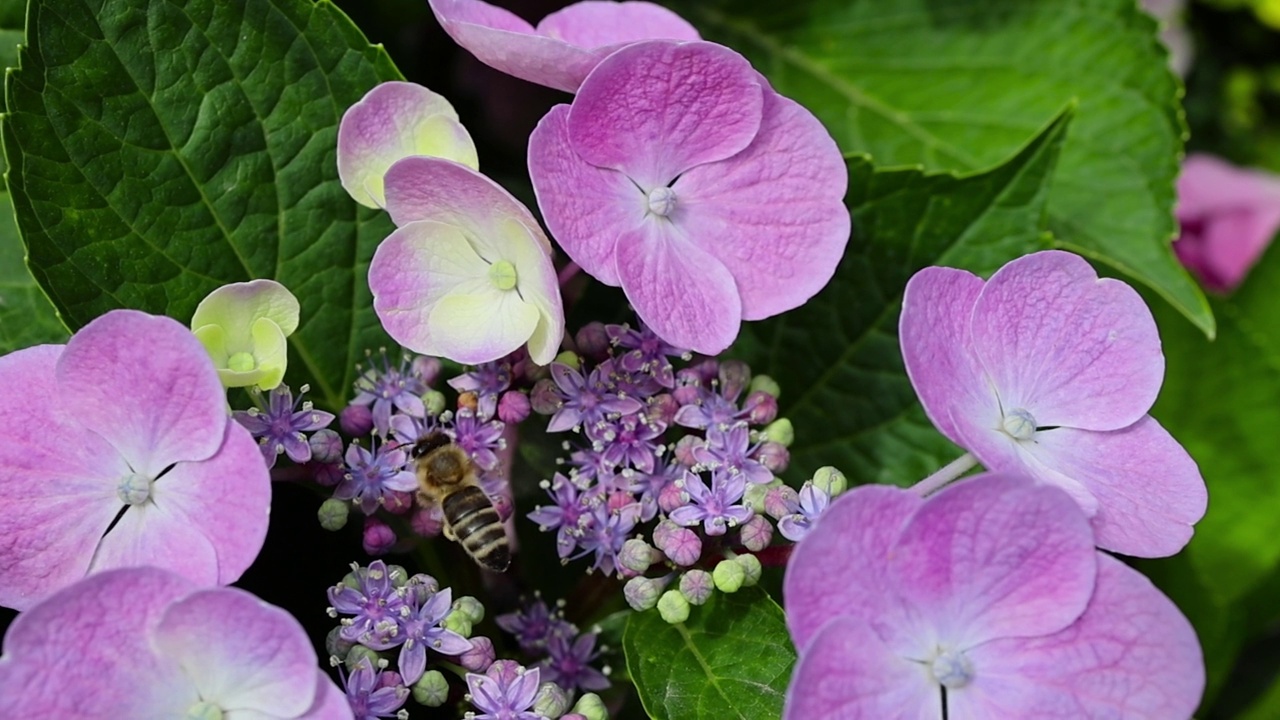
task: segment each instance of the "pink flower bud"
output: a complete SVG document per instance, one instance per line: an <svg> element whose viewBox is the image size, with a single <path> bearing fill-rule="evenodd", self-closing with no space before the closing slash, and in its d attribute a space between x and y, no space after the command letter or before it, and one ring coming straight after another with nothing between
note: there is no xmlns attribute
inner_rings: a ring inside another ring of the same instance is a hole
<svg viewBox="0 0 1280 720"><path fill-rule="evenodd" d="M499 419L508 424L518 424L530 416L532 407L529 397L521 391L506 391L499 399L497 410L497 415Z"/></svg>
<svg viewBox="0 0 1280 720"><path fill-rule="evenodd" d="M690 405L696 403L701 396L702 388L696 385L685 385L677 384L677 387L670 393L679 406Z"/></svg>
<svg viewBox="0 0 1280 720"><path fill-rule="evenodd" d="M363 405L349 405L339 413L339 424L343 432L352 437L361 437L369 434L373 428L373 420L371 408Z"/></svg>
<svg viewBox="0 0 1280 720"><path fill-rule="evenodd" d="M746 363L739 360L730 359L720 363L718 370L718 379L720 383L720 390L722 395L727 398L735 398L747 387L751 379L751 369Z"/></svg>
<svg viewBox="0 0 1280 720"><path fill-rule="evenodd" d="M410 518L410 526L414 533L429 538L438 536L443 530L443 518L441 509L435 505L424 507L419 505L414 510Z"/></svg>
<svg viewBox="0 0 1280 720"><path fill-rule="evenodd" d="M672 561L681 566L690 566L696 563L701 556L702 548L702 541L694 531L686 528L677 528L660 548Z"/></svg>
<svg viewBox="0 0 1280 720"><path fill-rule="evenodd" d="M305 465L306 469L311 473L313 479L319 484L326 487L332 487L337 485L343 479L344 471L341 463L326 463L310 462Z"/></svg>
<svg viewBox="0 0 1280 720"><path fill-rule="evenodd" d="M505 522L512 516L514 509L512 500L507 494L499 494L489 497L492 503L499 516L500 521Z"/></svg>
<svg viewBox="0 0 1280 720"><path fill-rule="evenodd" d="M748 395L743 406L748 412L748 422L753 425L767 425L776 419L778 411L778 405L776 397L761 391L755 391Z"/></svg>
<svg viewBox="0 0 1280 720"><path fill-rule="evenodd" d="M739 536L741 544L749 551L756 552L762 550L771 543L773 535L773 525L761 515L755 515L739 528Z"/></svg>
<svg viewBox="0 0 1280 720"><path fill-rule="evenodd" d="M685 435L679 439L673 449L673 454L678 463L686 467L691 467L698 462L694 456L694 450L705 445L704 441L696 436L692 435Z"/></svg>
<svg viewBox="0 0 1280 720"><path fill-rule="evenodd" d="M362 540L363 548L368 555L379 556L388 553L396 541L395 533L386 523L373 516L366 518Z"/></svg>
<svg viewBox="0 0 1280 720"><path fill-rule="evenodd" d="M676 413L679 409L680 405L671 393L662 393L651 398L645 411L648 421L665 427L672 424Z"/></svg>
<svg viewBox="0 0 1280 720"><path fill-rule="evenodd" d="M552 415L561 408L563 402L557 392L555 382L549 378L543 378L536 382L529 396L532 410L541 415Z"/></svg>
<svg viewBox="0 0 1280 720"><path fill-rule="evenodd" d="M337 463L341 462L344 449L342 440L338 433L327 428L323 428L312 434L308 440L311 452L311 461L319 463Z"/></svg>
<svg viewBox="0 0 1280 720"><path fill-rule="evenodd" d="M384 491L385 506L384 506L388 512L398 515L408 512L414 505L414 497L413 493L392 490Z"/></svg>
<svg viewBox="0 0 1280 720"><path fill-rule="evenodd" d="M769 490L765 497L765 512L776 519L792 513L799 503L798 493L792 488L788 486L780 486Z"/></svg>
<svg viewBox="0 0 1280 720"><path fill-rule="evenodd" d="M776 474L780 474L788 468L790 458L788 449L780 443L772 441L766 441L760 446L755 455L755 459L767 469Z"/></svg>
<svg viewBox="0 0 1280 720"><path fill-rule="evenodd" d="M472 649L456 657L459 665L472 672L483 673L489 669L494 662L496 654L492 641L488 637L482 636L471 637Z"/></svg>
<svg viewBox="0 0 1280 720"><path fill-rule="evenodd" d="M443 366L441 360L435 357L425 356L419 356L414 358L411 365L413 372L417 374L428 387L433 386L441 373Z"/></svg>
<svg viewBox="0 0 1280 720"><path fill-rule="evenodd" d="M590 322L579 330L575 335L575 341L578 353L593 360L600 360L605 357L610 346L610 340L604 324L597 322Z"/></svg>
<svg viewBox="0 0 1280 720"><path fill-rule="evenodd" d="M686 499L682 490L674 483L670 483L663 487L658 496L658 506L664 513L669 513L680 507L686 503Z"/></svg>

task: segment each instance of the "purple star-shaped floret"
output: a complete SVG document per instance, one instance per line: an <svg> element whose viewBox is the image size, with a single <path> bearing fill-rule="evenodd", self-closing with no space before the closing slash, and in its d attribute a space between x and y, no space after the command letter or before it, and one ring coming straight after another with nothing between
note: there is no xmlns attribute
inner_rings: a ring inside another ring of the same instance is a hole
<svg viewBox="0 0 1280 720"><path fill-rule="evenodd" d="M593 570L599 570L607 576L611 575L617 567L616 559L626 541L630 538L641 513L640 503L631 503L612 510L607 503L597 503L590 508L589 521L579 541L581 552L575 557L580 557L594 553Z"/></svg>
<svg viewBox="0 0 1280 720"><path fill-rule="evenodd" d="M603 420L587 427L587 436L593 443L593 450L603 453L603 460L614 466L631 466L645 472L651 472L655 465L659 444L658 440L665 429L661 423L647 422L643 414L637 413L621 417L613 421Z"/></svg>
<svg viewBox="0 0 1280 720"><path fill-rule="evenodd" d="M491 664L485 675L470 673L466 675L470 701L481 714L467 714L477 720L544 720L543 716L528 710L534 703L540 682L540 672L538 668L526 669L509 660L498 660Z"/></svg>
<svg viewBox="0 0 1280 720"><path fill-rule="evenodd" d="M417 488L416 474L407 468L408 458L406 451L392 444L375 445L372 452L354 443L345 452L345 472L342 480L334 490L334 497L343 500L353 500L366 515L372 515L385 501L385 495L390 490L409 492Z"/></svg>
<svg viewBox="0 0 1280 720"><path fill-rule="evenodd" d="M806 536L818 518L827 508L830 502L830 497L810 482L804 485L798 495L798 500L784 499L788 513L779 518L778 529L784 537L794 542L798 542Z"/></svg>
<svg viewBox="0 0 1280 720"><path fill-rule="evenodd" d="M421 397L429 387L413 368L411 360L408 356L402 357L399 363L393 366L384 348L379 354L378 361L371 358L371 364L355 382L357 394L350 404L371 406L375 429L384 436L388 433L393 409L417 417L425 416L425 407Z"/></svg>
<svg viewBox="0 0 1280 720"><path fill-rule="evenodd" d="M452 600L450 587L427 595L424 601L416 597L425 593L411 593L416 601L401 607L401 620L405 641L399 656L399 670L406 683L412 685L425 673L427 647L442 655L459 655L471 649L472 643L460 634L439 625L451 611Z"/></svg>
<svg viewBox="0 0 1280 720"><path fill-rule="evenodd" d="M327 427L335 418L334 414L314 409L311 402L302 400L309 387L303 385L295 399L287 385L281 384L272 389L264 401L260 390L251 391L259 406L246 411L234 411L232 416L256 438L268 467L273 467L279 454L286 453L293 462L301 464L311 460L311 449L305 434Z"/></svg>
<svg viewBox="0 0 1280 720"><path fill-rule="evenodd" d="M610 681L602 672L591 666L601 653L596 649L597 633L584 633L571 641L568 637L554 637L549 640L546 647L548 657L539 662L539 666L543 671L546 680L554 683L567 690L577 689L585 691L602 690L610 686Z"/></svg>
<svg viewBox="0 0 1280 720"><path fill-rule="evenodd" d="M361 658L352 672L344 678L344 687L347 700L355 720L371 720L395 717L410 695L410 690L403 683L399 674L392 671L375 671L369 658Z"/></svg>
<svg viewBox="0 0 1280 720"><path fill-rule="evenodd" d="M348 641L357 642L376 650L385 650L401 644L407 639L401 630L402 610L406 608L405 595L392 584L388 569L382 560L375 560L366 568L356 568L349 578L354 579L354 586L347 580L328 589L328 599L335 613L354 617L342 619L341 636Z"/></svg>
<svg viewBox="0 0 1280 720"><path fill-rule="evenodd" d="M558 611L552 611L540 598L536 598L517 611L497 616L495 620L500 628L514 636L522 650L531 653L541 653L551 637L573 637L577 632L576 627L563 619Z"/></svg>
<svg viewBox="0 0 1280 720"><path fill-rule="evenodd" d="M679 482L690 503L675 509L668 515L673 522L686 527L702 523L707 535L723 535L728 528L743 524L754 515L751 509L739 503L745 491L746 475L739 473L735 474L717 470L712 472L712 488L707 488L700 476L687 470Z"/></svg>
<svg viewBox="0 0 1280 720"><path fill-rule="evenodd" d="M590 519L590 507L599 503L599 493L583 493L569 478L557 473L546 489L555 505L547 506L538 505L527 517L539 525L542 531L557 530L557 552L562 559L571 556Z"/></svg>
<svg viewBox="0 0 1280 720"><path fill-rule="evenodd" d="M453 432L454 442L468 454L479 468L486 471L492 471L498 467L499 459L496 451L505 449L505 441L502 436L506 425L498 420L484 420L469 408L458 409L453 421Z"/></svg>
<svg viewBox="0 0 1280 720"><path fill-rule="evenodd" d="M637 398L620 396L612 383L613 361L607 360L594 368L585 379L579 371L561 363L552 363L550 367L552 378L556 385L563 404L549 421L548 432L560 432L585 424L589 425L605 419L611 414L619 416L639 412L644 406Z"/></svg>
<svg viewBox="0 0 1280 720"><path fill-rule="evenodd" d="M773 480L773 474L759 462L750 456L758 449L750 445L748 425L744 422L739 422L725 429L717 425L709 426L706 431L706 443L693 449L693 455L696 461L710 469L714 469L731 474L744 476L747 482L757 484L765 484Z"/></svg>
<svg viewBox="0 0 1280 720"><path fill-rule="evenodd" d="M696 399L692 402L682 405L676 414L674 420L676 424L686 427L701 429L733 425L747 416L748 412L741 410L735 402L714 391L699 387L696 391Z"/></svg>
<svg viewBox="0 0 1280 720"><path fill-rule="evenodd" d="M625 350L618 358L618 365L625 371L650 375L663 388L673 388L675 383L673 367L669 357L681 357L689 352L675 347L660 338L642 321L638 330L625 325L607 325L606 331L610 339L616 346Z"/></svg>

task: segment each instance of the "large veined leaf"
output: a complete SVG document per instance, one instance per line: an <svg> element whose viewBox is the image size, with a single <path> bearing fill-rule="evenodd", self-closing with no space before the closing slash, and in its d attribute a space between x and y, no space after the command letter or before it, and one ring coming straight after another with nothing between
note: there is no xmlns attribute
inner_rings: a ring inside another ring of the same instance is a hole
<svg viewBox="0 0 1280 720"><path fill-rule="evenodd" d="M392 228L386 216L353 203L338 184L335 160L336 127L344 110L378 82L400 77L384 51L371 45L339 10L324 0L32 0L28 11L27 44L6 84L9 113L2 129L11 191L34 275L73 329L112 309L127 306L188 321L199 299L221 284L261 277L277 279L292 290L302 302L302 323L291 340L290 379L311 382L321 401L335 407L344 401L365 348L387 342L372 311L365 273L374 247Z"/></svg>
<svg viewBox="0 0 1280 720"><path fill-rule="evenodd" d="M629 674L650 717L660 720L704 719L709 720L778 718L781 714L785 692L796 657L786 626L782 609L760 589L748 588L731 595L716 592L705 606L693 608L688 621L671 626L654 610L630 615L624 635L623 644Z"/></svg>
<svg viewBox="0 0 1280 720"><path fill-rule="evenodd" d="M1056 245L1108 264L1151 287L1210 336L1214 320L1201 292L1173 257L1168 244L1176 229L1172 211L1184 126L1179 105L1180 86L1168 67L1166 53L1156 40L1156 23L1129 0L808 0L678 0L674 3L711 39L722 41L748 55L779 91L814 110L846 151L869 153L878 165L919 164L934 170L986 169L1006 159L1071 100L1079 109L1063 147L1047 206Z"/></svg>
<svg viewBox="0 0 1280 720"><path fill-rule="evenodd" d="M770 374L781 383L780 411L793 422L797 438L791 448L792 467L804 475L824 465L836 465L858 483L911 484L963 453L937 433L925 417L905 373L897 338L897 323L902 293L911 274L928 265L950 265L988 274L1016 256L1048 247L1044 210L1055 163L1070 121L1069 114L1059 117L1008 162L992 171L966 177L909 169L877 170L864 158L849 159L850 185L846 200L853 218L854 235L832 282L803 307L760 323L747 323L739 350L756 371Z"/></svg>

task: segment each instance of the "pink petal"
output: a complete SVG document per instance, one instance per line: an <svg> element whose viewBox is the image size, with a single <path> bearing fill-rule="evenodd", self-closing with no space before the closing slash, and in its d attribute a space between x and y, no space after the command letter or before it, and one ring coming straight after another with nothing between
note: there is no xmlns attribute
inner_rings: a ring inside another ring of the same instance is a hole
<svg viewBox="0 0 1280 720"><path fill-rule="evenodd" d="M292 718L306 712L315 701L317 690L317 656L303 627L284 610L263 602L249 593L233 588L218 588L197 592L177 602L167 610L155 631L155 647L168 660L174 663L199 690L202 698L227 710L252 711L276 717Z"/></svg>
<svg viewBox="0 0 1280 720"><path fill-rule="evenodd" d="M533 27L512 13L479 0L428 0L438 21L451 38L485 64L507 74L538 84L571 93L575 91L601 58L588 50L554 39L537 35Z"/></svg>
<svg viewBox="0 0 1280 720"><path fill-rule="evenodd" d="M1218 157L1206 154L1190 154L1184 161L1177 183L1178 198L1176 212L1179 219L1183 221L1199 219L1228 210L1274 206L1280 203L1280 177L1265 171L1238 167Z"/></svg>
<svg viewBox="0 0 1280 720"><path fill-rule="evenodd" d="M809 644L803 647L789 686L783 720L941 720L941 688L931 680L924 665L901 658L891 651L864 620L841 615L824 625Z"/></svg>
<svg viewBox="0 0 1280 720"><path fill-rule="evenodd" d="M152 566L180 575L199 587L215 586L218 580L217 552L207 536L191 524L188 517L166 504L147 503L129 507L106 535L101 539L89 569L90 574L118 568Z"/></svg>
<svg viewBox="0 0 1280 720"><path fill-rule="evenodd" d="M335 684L328 674L318 669L317 694L311 709L299 717L299 720L352 720L353 713L345 692Z"/></svg>
<svg viewBox="0 0 1280 720"><path fill-rule="evenodd" d="M407 82L385 82L376 86L343 114L337 139L337 166L342 185L358 202L370 207L380 207L385 204L383 193L383 176L393 163L405 157L423 155L443 157L477 169L478 163L475 147L468 133L458 121L457 113L445 98L423 86Z"/></svg>
<svg viewBox="0 0 1280 720"><path fill-rule="evenodd" d="M618 236L639 226L647 214L647 198L624 174L588 164L572 148L569 140L567 121L570 106L558 105L543 117L529 138L528 159L530 176L541 212L549 230L566 253L587 273L601 282L613 286L621 285L615 267L614 252Z"/></svg>
<svg viewBox="0 0 1280 720"><path fill-rule="evenodd" d="M650 39L699 40L700 36L695 28L674 12L656 4L636 1L620 2L586 0L568 6L550 14L537 24L537 32L544 36L561 40L583 49L595 49Z"/></svg>
<svg viewBox="0 0 1280 720"><path fill-rule="evenodd" d="M1074 720L1078 718L1188 718L1196 711L1206 680L1201 650L1192 627L1175 605L1138 572L1102 553L1098 553L1098 575L1095 594L1083 616L1069 628L1047 637L1000 640L975 648L968 653L976 671L974 684L949 694L953 718L1032 717L1053 720Z"/></svg>
<svg viewBox="0 0 1280 720"><path fill-rule="evenodd" d="M719 261L679 234L669 221L651 216L643 227L619 237L616 253L617 271L624 292L640 319L668 344L709 355L715 355L727 348L737 337L740 325L741 305L733 279Z"/></svg>
<svg viewBox="0 0 1280 720"><path fill-rule="evenodd" d="M568 130L573 149L589 164L621 171L637 183L644 193L667 184L691 167L731 157L749 146L761 127L764 91L761 79L745 58L730 49L712 43L652 40L627 46L602 61L583 84L569 111Z"/></svg>
<svg viewBox="0 0 1280 720"><path fill-rule="evenodd" d="M216 584L225 585L236 581L257 557L265 541L271 504L272 487L270 477L256 443L248 432L236 422L228 420L223 446L214 457L200 463L179 463L155 484L155 501L206 537L216 553Z"/></svg>
<svg viewBox="0 0 1280 720"><path fill-rule="evenodd" d="M928 416L937 429L950 440L977 454L976 450L965 443L955 423L975 425L984 430L999 427L1000 415L998 399L991 390L979 363L972 351L969 336L969 322L973 308L984 285L981 279L967 271L942 267L929 267L919 271L909 280L905 289L899 324L900 345L908 376Z"/></svg>
<svg viewBox="0 0 1280 720"><path fill-rule="evenodd" d="M131 568L101 573L84 579L16 617L3 640L4 655L0 657L0 718L42 717L93 720L104 718L165 718L184 717L188 708L198 700L195 689L170 663L162 661L151 648L148 638L169 605L194 589L184 578L153 568Z"/></svg>
<svg viewBox="0 0 1280 720"><path fill-rule="evenodd" d="M385 177L388 212L398 227L417 220L429 220L473 231L474 235L468 238L482 257L492 260L500 257L504 239L511 235L507 225L514 221L526 229L532 240L550 255L552 251L550 242L526 207L491 179L470 168L442 158L426 157L409 157L394 164Z"/></svg>
<svg viewBox="0 0 1280 720"><path fill-rule="evenodd" d="M99 540L123 506L115 487L131 471L113 447L60 412L51 400L59 395L54 370L64 346L46 345L13 352L0 358L0 386L9 390L0 395L0 415L23 420L10 423L0 447L0 606L25 610L84 576Z"/></svg>
<svg viewBox="0 0 1280 720"><path fill-rule="evenodd" d="M879 619L899 602L887 585L889 551L909 518L924 502L917 496L899 488L880 485L866 485L855 488L840 496L828 507L814 527L795 549L786 569L783 588L788 627L796 647L804 647L821 627L836 616L851 615L870 620Z"/></svg>
<svg viewBox="0 0 1280 720"><path fill-rule="evenodd" d="M1280 226L1280 199L1273 199L1270 205L1252 208L1236 208L1224 209L1196 221L1184 223L1182 234L1174 246L1179 258L1184 264L1198 273L1207 287L1220 292L1230 291L1242 282L1247 273L1269 245Z"/></svg>
<svg viewBox="0 0 1280 720"><path fill-rule="evenodd" d="M960 481L929 498L908 523L892 553L895 562L888 568L891 582L905 602L917 609L925 624L931 626L947 646L969 647L993 638L1043 635L1063 629L1081 615L1092 593L1095 570L1093 535L1084 516L1066 494L1021 476L988 473Z"/></svg>
<svg viewBox="0 0 1280 720"><path fill-rule="evenodd" d="M1207 496L1205 483L1195 463L1180 444L1150 416L1145 417L1126 429L1102 433L1063 428L1038 433L1032 454L1046 466L1079 483L1097 498L1098 510L1092 521L1099 548L1141 557L1165 557L1179 552L1192 537L1194 525L1206 512ZM1054 482L1058 479L1048 475L1046 482Z"/></svg>
<svg viewBox="0 0 1280 720"><path fill-rule="evenodd" d="M59 389L55 397L82 425L104 437L137 472L153 478L173 462L203 460L217 451L227 415L225 393L206 351L190 330L174 320L130 310L114 310L94 320L72 337L58 362L56 373Z"/></svg>
<svg viewBox="0 0 1280 720"><path fill-rule="evenodd" d="M847 171L840 150L818 120L802 106L771 91L765 91L761 126L753 142L743 151L723 161L692 168L671 185L683 213L673 216L692 240L727 266L741 292L744 320L758 320L798 307L822 289L834 274L850 235L850 215L843 201L847 185Z"/></svg>
<svg viewBox="0 0 1280 720"><path fill-rule="evenodd" d="M1153 405L1163 379L1164 361L1154 320L1140 296L1129 286L1114 279L1100 279L1085 260L1062 251L1044 251L1018 258L998 270L986 284L972 312L972 344L988 373L1006 411L1017 408L1029 410L1039 426L1066 426L1094 430L1114 430L1134 423Z"/></svg>

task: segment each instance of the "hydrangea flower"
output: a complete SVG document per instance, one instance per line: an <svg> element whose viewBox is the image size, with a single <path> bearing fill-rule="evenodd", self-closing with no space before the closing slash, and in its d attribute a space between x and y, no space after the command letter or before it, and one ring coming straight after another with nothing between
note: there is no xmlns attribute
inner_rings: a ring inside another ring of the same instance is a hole
<svg viewBox="0 0 1280 720"><path fill-rule="evenodd" d="M353 615L342 620L340 634L343 639L361 644L376 650L386 650L401 644L406 640L401 630L402 618L410 613L405 592L393 584L390 572L383 560L374 560L366 569L356 566L341 583L328 589L327 594L331 607L331 615Z"/></svg>
<svg viewBox="0 0 1280 720"><path fill-rule="evenodd" d="M1280 177L1261 170L1239 168L1211 155L1193 154L1185 160L1178 181L1178 199L1176 214L1181 225L1181 234L1173 246L1180 261L1193 272L1208 289L1221 293L1230 292L1243 281L1248 271L1268 247L1280 227Z"/></svg>
<svg viewBox="0 0 1280 720"><path fill-rule="evenodd" d="M456 632L440 626L451 610L452 596L450 587L428 594L425 598L417 597L418 593L414 593L414 602L402 616L402 622L405 638L399 657L399 671L406 684L411 685L419 679L425 671L428 648L442 655L458 655L472 649L471 642Z"/></svg>
<svg viewBox="0 0 1280 720"><path fill-rule="evenodd" d="M1200 648L1188 620L1145 577L1095 548L1088 522L1067 493L1015 475L986 474L962 481L925 500L906 490L884 486L862 486L840 496L793 553L783 582L788 627L800 654L788 692L784 718L798 720L903 718L969 720L992 718L1189 718L1197 706L1206 679Z"/></svg>
<svg viewBox="0 0 1280 720"><path fill-rule="evenodd" d="M229 284L216 289L199 303L191 321L191 328L212 358L224 387L244 387L256 385L264 390L271 390L283 380L287 364L287 337L297 329L301 309L296 298L280 283L265 278L248 282Z"/></svg>
<svg viewBox="0 0 1280 720"><path fill-rule="evenodd" d="M543 366L555 357L564 333L564 318L557 276L551 261L551 245L528 210L493 181L462 165L438 158L412 157L397 162L385 175L387 208L398 228L377 247L368 273L376 311L385 329L399 344L417 352L472 364L494 361L527 344L532 361Z"/></svg>
<svg viewBox="0 0 1280 720"><path fill-rule="evenodd" d="M798 104L775 93L741 55L713 43L656 41L635 42L604 59L584 82L572 105L555 106L529 138L529 172L548 228L564 250L583 270L607 285L620 286L646 326L671 345L713 355L727 348L737 335L741 320L758 320L795 308L817 293L831 279L849 237L850 219L843 201L848 176L839 148L815 117Z"/></svg>
<svg viewBox="0 0 1280 720"><path fill-rule="evenodd" d="M600 650L596 649L597 633L584 633L576 637L561 635L553 635L548 638L545 650L548 656L538 664L544 672L546 679L568 690L603 690L611 685L606 675L591 665L600 656Z"/></svg>
<svg viewBox="0 0 1280 720"><path fill-rule="evenodd" d="M18 616L6 633L0 658L0 717L117 718L198 718L243 716L324 720L349 720L353 716L342 691L320 669L315 651L303 627L286 612L236 588L201 589L181 576L152 567L112 569L78 581ZM51 652L50 638L58 638Z"/></svg>
<svg viewBox="0 0 1280 720"><path fill-rule="evenodd" d="M385 208L384 175L395 162L409 156L429 156L449 159L475 170L479 167L476 149L468 132L461 124L453 107L443 96L415 83L393 81L380 83L344 113L339 127L337 145L337 162L340 181L351 197L364 206Z"/></svg>
<svg viewBox="0 0 1280 720"><path fill-rule="evenodd" d="M287 385L281 384L272 389L264 400L261 391L255 389L250 392L258 406L247 411L234 411L233 416L238 423L250 431L257 441L268 468L274 467L278 455L286 453L294 463L302 464L312 460L312 448L305 433L317 431L328 427L336 417L332 413L314 409L311 402L301 400L309 388L306 384L301 387L296 400Z"/></svg>
<svg viewBox="0 0 1280 720"><path fill-rule="evenodd" d="M389 670L376 671L368 658L364 657L360 659L353 670L344 680L346 700L354 715L354 720L371 720L396 717L410 695L410 689L402 684L399 674Z"/></svg>
<svg viewBox="0 0 1280 720"><path fill-rule="evenodd" d="M547 16L535 27L511 12L479 0L428 0L443 29L460 45L482 62L502 72L541 85L573 93L597 64L619 47L635 41L648 39L697 40L700 36L691 25L670 10L649 2L586 1L573 4Z"/></svg>
<svg viewBox="0 0 1280 720"><path fill-rule="evenodd" d="M753 511L740 503L744 495L747 479L746 474L717 470L711 472L712 477L711 488L707 487L698 474L686 471L682 480L677 482L687 496L687 504L678 507L669 514L670 519L678 525L691 526L701 522L707 535L723 535L727 529L741 525L752 517Z"/></svg>
<svg viewBox="0 0 1280 720"><path fill-rule="evenodd" d="M406 450L400 446L387 443L379 444L370 451L352 442L345 454L345 471L342 479L334 491L334 498L353 501L365 515L371 515L387 502L387 497L391 491L410 492L417 489L416 475L408 466L409 458Z"/></svg>
<svg viewBox="0 0 1280 720"><path fill-rule="evenodd" d="M366 406L371 409L373 428L384 437L391 429L393 410L417 418L423 418L427 413L422 397L429 387L409 357L403 356L397 364L393 365L384 348L376 357L370 355L370 365L362 371L355 383L357 394L349 406Z"/></svg>
<svg viewBox="0 0 1280 720"><path fill-rule="evenodd" d="M1207 504L1204 481L1188 453L1148 413L1162 384L1164 363L1155 322L1139 295L1120 280L1100 279L1085 260L1065 252L1047 251L1025 256L1006 264L986 282L963 270L935 267L920 270L907 284L900 322L900 339L907 372L928 416L942 434L974 455L989 470L1016 470L1068 491L1091 518L1099 547L1131 555L1155 557L1173 554L1187 543Z"/></svg>
<svg viewBox="0 0 1280 720"><path fill-rule="evenodd" d="M468 700L479 710L479 714L468 713L467 717L476 720L542 720L543 716L531 711L539 686L540 672L538 668L526 669L509 660L496 660L483 675L467 672L466 679L469 691Z"/></svg>
<svg viewBox="0 0 1280 720"><path fill-rule="evenodd" d="M128 310L116 310L99 317L76 333L65 346L43 345L0 356L0 415L14 419L0 448L0 605L23 610L89 573L120 566L152 565L171 570L202 586L233 583L255 559L265 539L271 495L269 473L250 433L228 416L224 389L201 343L177 321Z"/></svg>

